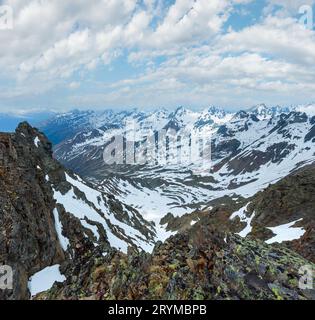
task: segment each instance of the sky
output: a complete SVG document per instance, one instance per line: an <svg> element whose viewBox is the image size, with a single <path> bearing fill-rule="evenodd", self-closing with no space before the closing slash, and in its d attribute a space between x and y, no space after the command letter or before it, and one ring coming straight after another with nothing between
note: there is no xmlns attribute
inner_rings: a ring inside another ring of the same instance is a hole
<svg viewBox="0 0 315 320"><path fill-rule="evenodd" d="M315 0L88 0L0 0L0 112L33 112L39 110L64 111L76 108L80 109L173 108L179 106L202 108L213 105L233 110L249 107L261 103L269 105L289 105L302 104L315 101L315 30L313 25L311 8L315 11ZM13 15L11 20L9 14L11 9Z"/></svg>

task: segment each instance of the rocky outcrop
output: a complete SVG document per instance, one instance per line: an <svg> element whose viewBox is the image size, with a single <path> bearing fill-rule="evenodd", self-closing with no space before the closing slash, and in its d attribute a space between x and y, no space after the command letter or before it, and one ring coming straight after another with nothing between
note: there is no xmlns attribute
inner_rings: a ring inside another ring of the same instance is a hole
<svg viewBox="0 0 315 320"><path fill-rule="evenodd" d="M55 204L51 187L46 183L43 171L38 167L43 160L43 154L47 152L51 154L51 147L48 141L40 134L26 124L21 124L15 134L0 134L0 264L12 266L14 274L13 290L0 291L0 299L26 299L30 297L27 288L29 276L52 264L60 263L66 259L59 242L54 226L55 225L52 213ZM37 147L35 137L40 141L42 148L34 152Z"/></svg>
<svg viewBox="0 0 315 320"><path fill-rule="evenodd" d="M268 187L264 191L257 194L249 206L249 214L255 211L255 216L252 222L253 229L251 233L252 236L264 240L270 239L273 235L269 228L275 227L281 225L294 221L298 221L295 226L303 228L305 232L301 238L296 240L285 242L288 247L295 250L309 260L315 262L315 218L314 214L315 202L315 166L311 165L300 170L286 177L277 183Z"/></svg>
<svg viewBox="0 0 315 320"><path fill-rule="evenodd" d="M28 284L30 277L47 267L57 264L61 266L61 270L65 269L71 261L79 256L86 254L86 250L93 248L101 254L104 254L113 247L120 248L126 252L129 245L135 250L153 246L155 234L152 224L144 220L140 214L134 209L117 200L113 195L99 191L76 175L68 171L52 157L52 145L44 135L26 123L21 123L13 134L0 133L0 265L10 266L14 271L13 290L0 291L0 299L30 299Z"/></svg>
<svg viewBox="0 0 315 320"><path fill-rule="evenodd" d="M315 267L297 254L281 246L269 246L263 242L246 239L233 235L225 237L224 233L214 231L211 225L197 223L190 231L171 237L164 243L158 243L152 254L130 252L126 255L116 251L112 251L105 257L99 256L93 251L75 261L74 265L67 270L67 281L63 284L57 284L50 290L37 296L36 299L96 300L113 299L194 299L220 300L224 299L243 300L261 299L280 300L296 300L315 299L315 290L303 290L299 288L299 268L307 264Z"/></svg>

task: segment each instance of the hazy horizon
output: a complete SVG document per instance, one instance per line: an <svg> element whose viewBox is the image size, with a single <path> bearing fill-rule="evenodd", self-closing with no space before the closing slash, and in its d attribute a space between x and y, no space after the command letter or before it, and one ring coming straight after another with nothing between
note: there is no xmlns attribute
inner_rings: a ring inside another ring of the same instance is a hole
<svg viewBox="0 0 315 320"><path fill-rule="evenodd" d="M105 107L101 108L85 107L79 108L75 107L71 107L63 109L53 108L40 108L36 109L34 108L26 109L8 110L4 109L3 112L0 108L0 115L8 115L19 118L20 117L25 117L35 115L49 115L67 113L78 111L82 112L87 111L102 112L109 111L120 112L127 111L152 112L156 111L165 110L169 112L175 111L180 108L182 108L196 112L200 112L208 109L213 107L219 109L232 113L240 111L248 111L260 105L264 105L268 108L278 107L289 108L295 108L293 107L312 105L314 104L314 102L310 102L298 104L284 105L277 104L273 105L269 105L262 102L250 106L238 107L223 107L219 105L212 105L196 107L192 107L187 105L180 105L171 107L167 107L161 106L144 108L138 107L129 106L123 107Z"/></svg>

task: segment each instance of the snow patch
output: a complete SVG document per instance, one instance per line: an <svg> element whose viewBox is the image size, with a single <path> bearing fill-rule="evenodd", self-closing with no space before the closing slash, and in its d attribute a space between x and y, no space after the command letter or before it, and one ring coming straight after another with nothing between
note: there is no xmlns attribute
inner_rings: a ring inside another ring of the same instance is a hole
<svg viewBox="0 0 315 320"><path fill-rule="evenodd" d="M128 224L120 221L111 213L106 202L106 197L99 191L92 188L85 184L79 176L75 176L76 179L74 179L66 173L66 178L68 182L77 188L84 193L87 199L95 205L97 209L98 209L104 213L114 227L117 226L123 230L124 230L125 235L132 237L135 242L145 251L152 252L154 245L153 243L148 243L147 239L137 230ZM121 201L121 206L122 204L124 210L129 216L131 225L134 217L127 207L125 206L123 201ZM125 251L128 249L124 249L124 253Z"/></svg>
<svg viewBox="0 0 315 320"><path fill-rule="evenodd" d="M40 139L36 136L34 139L34 143L36 147L39 147Z"/></svg>
<svg viewBox="0 0 315 320"><path fill-rule="evenodd" d="M315 116L315 104L310 104L306 105L301 105L296 108L296 111L300 112L304 112L305 113L309 116Z"/></svg>
<svg viewBox="0 0 315 320"><path fill-rule="evenodd" d="M244 238L252 231L252 228L251 223L255 215L255 211L249 218L246 214L249 203L248 204L232 214L230 218L231 221L237 217L242 221L240 222L246 223L246 227L240 232L236 234Z"/></svg>
<svg viewBox="0 0 315 320"><path fill-rule="evenodd" d="M62 234L62 225L59 218L59 214L57 209L55 208L53 211L55 223L55 227L58 237L60 243L64 251L66 251L68 247L69 243L69 240L65 237Z"/></svg>
<svg viewBox="0 0 315 320"><path fill-rule="evenodd" d="M268 229L272 231L276 236L275 236L265 242L268 244L279 243L281 243L285 241L290 241L299 239L304 235L306 231L303 228L299 227L293 227L296 223L303 220L303 218L297 220L290 223L285 224L277 226L278 227L268 227Z"/></svg>

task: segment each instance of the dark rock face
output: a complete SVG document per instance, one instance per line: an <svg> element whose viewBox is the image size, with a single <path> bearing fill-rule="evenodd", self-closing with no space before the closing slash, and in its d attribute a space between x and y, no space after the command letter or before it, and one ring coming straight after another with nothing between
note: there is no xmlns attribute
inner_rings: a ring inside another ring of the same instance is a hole
<svg viewBox="0 0 315 320"><path fill-rule="evenodd" d="M303 228L307 231L301 239L292 241L285 243L288 247L295 250L309 260L315 262L315 218L314 214L315 202L315 165L301 169L295 173L286 177L277 183L270 186L265 190L256 195L249 207L250 212L255 211L255 217L252 222L253 227L252 235L265 240L273 236L260 231L264 227L272 227L284 224L301 219L296 225Z"/></svg>
<svg viewBox="0 0 315 320"><path fill-rule="evenodd" d="M303 141L307 142L311 140L313 141L311 142L315 142L315 125L314 125L309 132L305 137L305 140Z"/></svg>
<svg viewBox="0 0 315 320"><path fill-rule="evenodd" d="M232 140L223 141L217 144L213 143L212 149L213 155L212 160L220 159L228 154L229 155L235 155L237 151L241 144L237 139L230 139Z"/></svg>
<svg viewBox="0 0 315 320"><path fill-rule="evenodd" d="M77 176L67 171L53 158L51 145L45 136L25 123L21 123L14 134L0 133L0 265L7 265L13 268L14 277L13 282L13 290L0 291L0 299L29 299L28 281L31 276L49 266L59 264L63 270L70 264L72 259L77 259L93 247L101 255L111 249L114 241L127 247L130 246L137 250L143 245L151 245L154 241L155 232L152 225L148 222L134 209L116 200L114 196L97 190ZM60 224L61 236L56 229L56 223ZM67 238L66 244L61 245L61 237ZM56 192L62 200L56 200ZM65 209L67 202L73 203ZM56 216L59 221L55 221Z"/></svg>
<svg viewBox="0 0 315 320"><path fill-rule="evenodd" d="M51 153L51 147L46 138L23 122L18 128L15 134L0 134L0 263L11 266L14 272L13 291L0 291L0 299L25 299L29 298L27 283L29 276L52 264L61 263L66 258L60 246L54 226L52 211L55 205L51 189L45 182L44 173L39 167L42 163L42 153ZM41 145L41 149L37 148L34 141L37 136Z"/></svg>
<svg viewBox="0 0 315 320"><path fill-rule="evenodd" d="M130 252L127 256L114 250L105 257L100 257L92 250L67 270L69 276L67 282L62 285L56 285L50 290L37 296L36 299L80 299L84 300L125 299L203 299L211 300L232 299L236 300L245 299L263 299L294 300L315 298L313 290L307 291L299 289L299 267L309 263L298 255L281 246L271 247L261 242L241 238L232 234L224 239L224 234L213 230L210 225L198 223L188 232L171 237L163 244L158 242L152 254Z"/></svg>

